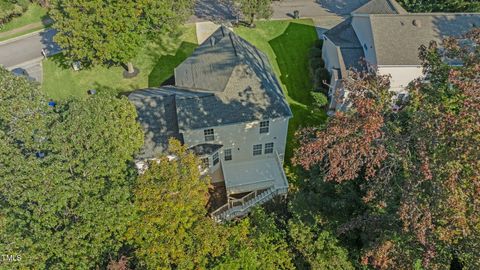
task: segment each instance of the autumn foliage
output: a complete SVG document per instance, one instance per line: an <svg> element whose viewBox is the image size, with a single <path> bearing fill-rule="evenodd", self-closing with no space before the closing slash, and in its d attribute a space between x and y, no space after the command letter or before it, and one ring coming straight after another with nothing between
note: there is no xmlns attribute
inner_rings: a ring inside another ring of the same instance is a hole
<svg viewBox="0 0 480 270"><path fill-rule="evenodd" d="M463 37L446 39L442 44L432 43L421 48L419 55L423 62L424 78L411 83L409 87L409 98L405 101L392 101L387 77L372 74L356 73L345 82L349 106L347 110L335 114L324 128L302 130L298 135L303 143L296 153L294 162L307 170L320 169L323 180L333 182L355 181L365 204L365 211L348 222L338 226L338 235L362 234L360 250L360 263L379 269L410 269L421 266L426 269L447 269L453 260L460 262L465 269L479 269L480 262L480 172L480 29L474 29ZM400 110L391 110L394 102L401 102ZM449 65L452 61L463 65Z"/></svg>

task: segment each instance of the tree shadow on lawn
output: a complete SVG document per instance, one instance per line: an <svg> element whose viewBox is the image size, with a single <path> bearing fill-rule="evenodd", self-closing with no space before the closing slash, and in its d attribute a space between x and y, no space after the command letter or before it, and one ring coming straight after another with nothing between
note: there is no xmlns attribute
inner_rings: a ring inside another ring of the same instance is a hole
<svg viewBox="0 0 480 270"><path fill-rule="evenodd" d="M309 74L308 65L308 54L310 49L318 39L315 27L311 25L300 24L291 22L287 27L283 34L274 39L270 40L269 43L275 54L278 65L280 69L280 79L287 89L288 96L295 101L305 105L312 105L311 91L313 90L313 84Z"/></svg>
<svg viewBox="0 0 480 270"><path fill-rule="evenodd" d="M176 50L175 55L156 55L154 62L155 64L152 69L148 77L148 87L159 87L164 81L169 80L170 77L173 76L175 67L176 67L188 57L190 56L198 45L188 42L182 42L179 48Z"/></svg>

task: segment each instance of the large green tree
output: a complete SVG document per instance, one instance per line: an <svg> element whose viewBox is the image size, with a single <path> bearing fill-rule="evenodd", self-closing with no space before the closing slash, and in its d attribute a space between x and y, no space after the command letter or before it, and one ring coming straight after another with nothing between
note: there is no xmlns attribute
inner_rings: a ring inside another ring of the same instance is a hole
<svg viewBox="0 0 480 270"><path fill-rule="evenodd" d="M54 40L63 48L66 56L73 61L81 61L84 65L113 64L127 64L128 73L134 73L132 61L149 36L153 37L160 32L171 31L184 22L191 12L194 0L164 0L160 1L150 0L128 0L124 1L106 0L55 0L52 6L51 15L55 22L53 27L59 31Z"/></svg>
<svg viewBox="0 0 480 270"><path fill-rule="evenodd" d="M237 5L238 5L240 10L245 18L247 19L249 24L253 27L255 19L267 19L271 17L273 13L273 10L271 6L273 0L236 0Z"/></svg>
<svg viewBox="0 0 480 270"><path fill-rule="evenodd" d="M408 269L422 267L426 269L447 269L452 262L460 262L465 269L479 269L480 255L476 247L480 238L480 224L478 192L480 187L480 124L479 74L480 68L480 29L474 29L463 37L461 42L453 38L445 40L441 45L434 43L420 49L420 57L423 62L425 79L413 82L409 88L410 96L408 100L399 100L395 110L392 106L387 78L383 76L356 74L344 84L349 91L350 108L346 111L336 113L335 117L331 118L324 129L308 129L301 133L303 143L296 153L295 161L313 174L308 181L326 181L335 187L333 193L345 193L338 198L353 198L352 203L359 206L355 212L347 204L343 207L353 216L348 220L340 214L336 220L319 220L331 224L345 241L353 239L350 246L354 254L358 252L362 263L380 269ZM462 60L463 65L451 66L448 59ZM329 212L325 209L317 212L324 214ZM313 191L319 193L326 191Z"/></svg>
<svg viewBox="0 0 480 270"><path fill-rule="evenodd" d="M36 84L12 75L8 71L0 69L0 188L2 223L0 238L1 254L18 254L22 259L11 266L23 268L88 269L100 264L105 255L118 249L133 211L130 203L132 179L129 168L134 154L142 144L143 136L140 128L136 121L136 109L124 98L99 95L79 100L69 100L50 108Z"/></svg>

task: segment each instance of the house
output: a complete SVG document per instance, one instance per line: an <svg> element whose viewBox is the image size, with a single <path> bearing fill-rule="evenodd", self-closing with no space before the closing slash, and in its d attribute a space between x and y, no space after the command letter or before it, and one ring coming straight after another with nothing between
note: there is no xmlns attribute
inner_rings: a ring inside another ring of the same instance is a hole
<svg viewBox="0 0 480 270"><path fill-rule="evenodd" d="M350 17L328 31L324 33L324 42L322 54L326 67L331 73L330 94L330 109L333 111L342 107L342 103L337 104L337 97L343 97L347 94L342 87L343 80L347 79L351 70L365 70L365 62L377 69L378 74L391 76L391 90L400 95L405 95L408 84L415 79L422 77L422 66L418 55L421 45L428 45L432 40L440 43L442 39L452 36L458 36L465 33L474 27L480 27L480 13L409 13L405 10L394 0L372 0L351 13Z"/></svg>
<svg viewBox="0 0 480 270"><path fill-rule="evenodd" d="M261 204L278 195L285 195L289 186L283 169L288 123L292 113L266 56L252 45L225 27L220 27L194 51L192 55L174 69L175 85L137 90L129 95L129 100L136 106L138 118L145 132L145 144L137 158L140 165L143 161L155 158L165 150L170 137L178 139L201 158L204 172L210 175L212 183L217 187L224 188L225 203L211 214L218 221L228 220L246 214L253 206Z"/></svg>

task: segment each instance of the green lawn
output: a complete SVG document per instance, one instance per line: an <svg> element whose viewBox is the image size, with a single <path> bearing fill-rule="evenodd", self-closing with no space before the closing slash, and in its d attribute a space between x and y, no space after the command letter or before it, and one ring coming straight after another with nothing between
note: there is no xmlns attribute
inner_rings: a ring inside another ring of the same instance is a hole
<svg viewBox="0 0 480 270"><path fill-rule="evenodd" d="M326 114L317 110L314 111L312 105L313 100L310 94L313 87L309 73L308 62L308 54L318 37L312 20L290 20L288 21L264 21L256 22L256 28L252 29L245 27L236 28L235 32L264 52L269 58L275 72L280 80L290 106L294 115L289 124L289 129L286 156L286 160L289 161L298 142L294 138L294 134L299 128L323 123L326 119Z"/></svg>
<svg viewBox="0 0 480 270"><path fill-rule="evenodd" d="M79 71L75 71L71 68L62 65L62 55L54 56L43 62L44 74L44 81L42 87L48 97L55 99L61 99L71 96L85 96L88 89L111 89L118 92L126 92L131 90L153 86L159 86L163 82L173 75L173 69L191 54L197 45L196 35L194 26L188 26L183 29L182 33L172 37L159 37L155 43L149 43L139 54L133 62L135 66L139 68L140 72L137 77L130 79L124 79L122 74L124 69L117 66L108 68L106 67L96 67Z"/></svg>
<svg viewBox="0 0 480 270"><path fill-rule="evenodd" d="M43 19L47 18L47 10L41 7L37 4L30 4L26 12L20 16L11 20L11 21L5 24L0 26L0 33L2 33L34 23L38 23L41 24ZM40 25L36 28L41 28L45 27L45 25ZM31 29L28 30L31 31Z"/></svg>

